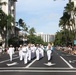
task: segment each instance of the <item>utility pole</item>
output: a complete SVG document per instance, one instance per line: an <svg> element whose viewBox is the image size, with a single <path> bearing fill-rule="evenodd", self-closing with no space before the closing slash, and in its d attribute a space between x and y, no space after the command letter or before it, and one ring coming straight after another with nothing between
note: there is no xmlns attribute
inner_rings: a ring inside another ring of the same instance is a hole
<svg viewBox="0 0 76 75"><path fill-rule="evenodd" d="M6 43L6 47L8 47L8 18L7 21L7 30L6 28L7 32L7 37L6 35L7 39L6 37L7 40Z"/></svg>

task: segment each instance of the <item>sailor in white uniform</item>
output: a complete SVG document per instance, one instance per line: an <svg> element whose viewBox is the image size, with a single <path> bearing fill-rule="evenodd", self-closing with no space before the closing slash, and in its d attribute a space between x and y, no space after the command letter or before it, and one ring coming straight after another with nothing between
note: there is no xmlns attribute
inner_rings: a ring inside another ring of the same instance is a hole
<svg viewBox="0 0 76 75"><path fill-rule="evenodd" d="M14 46L13 48L11 44L8 50L8 53L10 57L10 61L12 61L12 57L14 53Z"/></svg>
<svg viewBox="0 0 76 75"><path fill-rule="evenodd" d="M47 51L47 56L49 62L51 58L51 53L52 53L51 49L51 45L49 43L46 49Z"/></svg>
<svg viewBox="0 0 76 75"><path fill-rule="evenodd" d="M19 49L18 47L19 53L20 62L23 58L21 57L23 57L22 54L23 54L22 49L22 45L20 45Z"/></svg>
<svg viewBox="0 0 76 75"><path fill-rule="evenodd" d="M0 56L2 52L2 47L0 47Z"/></svg>
<svg viewBox="0 0 76 75"><path fill-rule="evenodd" d="M37 44L36 49L36 60L39 60L40 58L40 51L39 44Z"/></svg>
<svg viewBox="0 0 76 75"><path fill-rule="evenodd" d="M27 64L28 60L28 53L26 44L25 43L22 49L22 53L24 61L24 64Z"/></svg>
<svg viewBox="0 0 76 75"><path fill-rule="evenodd" d="M34 53L36 49L35 45L33 44L31 44L32 53Z"/></svg>
<svg viewBox="0 0 76 75"><path fill-rule="evenodd" d="M44 56L44 48L41 44L40 47L40 52L42 56L43 58Z"/></svg>
<svg viewBox="0 0 76 75"><path fill-rule="evenodd" d="M27 48L28 54L28 60L31 61L31 50L32 52L31 48L31 44L28 44Z"/></svg>
<svg viewBox="0 0 76 75"><path fill-rule="evenodd" d="M36 56L36 48L34 44L31 44L31 59L35 58Z"/></svg>

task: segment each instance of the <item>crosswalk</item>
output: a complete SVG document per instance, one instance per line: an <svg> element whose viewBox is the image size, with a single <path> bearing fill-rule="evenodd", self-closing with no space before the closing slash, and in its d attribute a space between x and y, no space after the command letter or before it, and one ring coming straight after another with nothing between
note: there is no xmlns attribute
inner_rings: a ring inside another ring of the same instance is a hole
<svg viewBox="0 0 76 75"><path fill-rule="evenodd" d="M39 73L38 72L42 73L45 72L43 73L52 72L57 72L55 73L59 72L57 73L63 73L63 72L67 73L71 73L72 72L76 73L76 68L71 69L69 68L53 68L41 67L32 67L28 68L22 67L11 67L7 68L0 68L0 72L29 72L29 73L33 72L37 73L35 72Z"/></svg>

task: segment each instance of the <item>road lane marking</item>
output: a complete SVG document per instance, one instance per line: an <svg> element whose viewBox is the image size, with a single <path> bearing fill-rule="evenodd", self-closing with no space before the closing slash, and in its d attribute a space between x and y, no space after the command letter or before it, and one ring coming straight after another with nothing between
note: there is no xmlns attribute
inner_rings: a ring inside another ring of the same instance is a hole
<svg viewBox="0 0 76 75"><path fill-rule="evenodd" d="M36 60L36 59L34 60L29 64L24 68L29 68Z"/></svg>
<svg viewBox="0 0 76 75"><path fill-rule="evenodd" d="M12 62L14 63L7 64L7 66L13 66L19 64L16 62Z"/></svg>
<svg viewBox="0 0 76 75"><path fill-rule="evenodd" d="M55 65L55 63L47 62L49 63L44 63L44 65L49 66Z"/></svg>
<svg viewBox="0 0 76 75"><path fill-rule="evenodd" d="M75 68L70 64L69 64L61 55L60 58L71 68Z"/></svg>
<svg viewBox="0 0 76 75"><path fill-rule="evenodd" d="M6 59L8 60L1 61L0 64L10 61L10 59ZM13 57L13 60L16 59L20 58L19 57L15 57L14 59Z"/></svg>
<svg viewBox="0 0 76 75"><path fill-rule="evenodd" d="M76 60L69 60L69 63L75 63L76 61Z"/></svg>
<svg viewBox="0 0 76 75"><path fill-rule="evenodd" d="M76 68L70 69L72 68L64 68L58 67L60 68L54 67L31 67L27 68L23 67L0 67L0 70L6 70L10 69L11 71L12 69L16 70L14 69L19 70L25 70L23 69L27 70L25 69L30 70L30 69L33 70L76 70Z"/></svg>
<svg viewBox="0 0 76 75"><path fill-rule="evenodd" d="M28 73L26 72L33 73L31 72L38 73L48 73L49 71L49 73L53 72L56 73L54 72L59 73L63 73L61 72L68 73L72 73L72 72L76 73L76 70L0 70L0 72L4 73L7 72L9 73L14 72L14 73L17 72L24 72Z"/></svg>

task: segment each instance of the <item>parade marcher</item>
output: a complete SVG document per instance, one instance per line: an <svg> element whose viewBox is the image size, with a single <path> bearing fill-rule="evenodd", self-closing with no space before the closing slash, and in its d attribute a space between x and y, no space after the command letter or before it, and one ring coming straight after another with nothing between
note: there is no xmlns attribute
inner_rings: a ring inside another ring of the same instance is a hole
<svg viewBox="0 0 76 75"><path fill-rule="evenodd" d="M8 53L10 57L10 61L12 61L12 57L14 53L14 48L11 44L8 50Z"/></svg>
<svg viewBox="0 0 76 75"><path fill-rule="evenodd" d="M54 49L54 44L52 42L51 48L52 54Z"/></svg>
<svg viewBox="0 0 76 75"><path fill-rule="evenodd" d="M4 46L2 49L2 53L4 54L5 50Z"/></svg>
<svg viewBox="0 0 76 75"><path fill-rule="evenodd" d="M36 48L34 44L31 44L31 59L35 58L36 56Z"/></svg>
<svg viewBox="0 0 76 75"><path fill-rule="evenodd" d="M47 56L49 62L51 58L51 52L52 54L51 48L51 44L49 43L46 49L47 51Z"/></svg>
<svg viewBox="0 0 76 75"><path fill-rule="evenodd" d="M36 60L39 60L40 58L39 54L40 54L39 44L37 44L36 47Z"/></svg>
<svg viewBox="0 0 76 75"><path fill-rule="evenodd" d="M28 60L31 61L31 50L32 52L31 48L31 44L28 44L27 48L28 54Z"/></svg>
<svg viewBox="0 0 76 75"><path fill-rule="evenodd" d="M24 60L24 64L27 64L28 60L28 55L27 46L28 45L24 44L22 49L22 53Z"/></svg>
<svg viewBox="0 0 76 75"><path fill-rule="evenodd" d="M33 53L35 52L36 48L34 44L31 44L31 49Z"/></svg>
<svg viewBox="0 0 76 75"><path fill-rule="evenodd" d="M44 56L44 49L43 45L40 45L40 51L43 58Z"/></svg>
<svg viewBox="0 0 76 75"><path fill-rule="evenodd" d="M22 45L20 45L19 49L18 47L19 53L20 62L22 59Z"/></svg>
<svg viewBox="0 0 76 75"><path fill-rule="evenodd" d="M0 45L0 56L2 52L2 47Z"/></svg>

